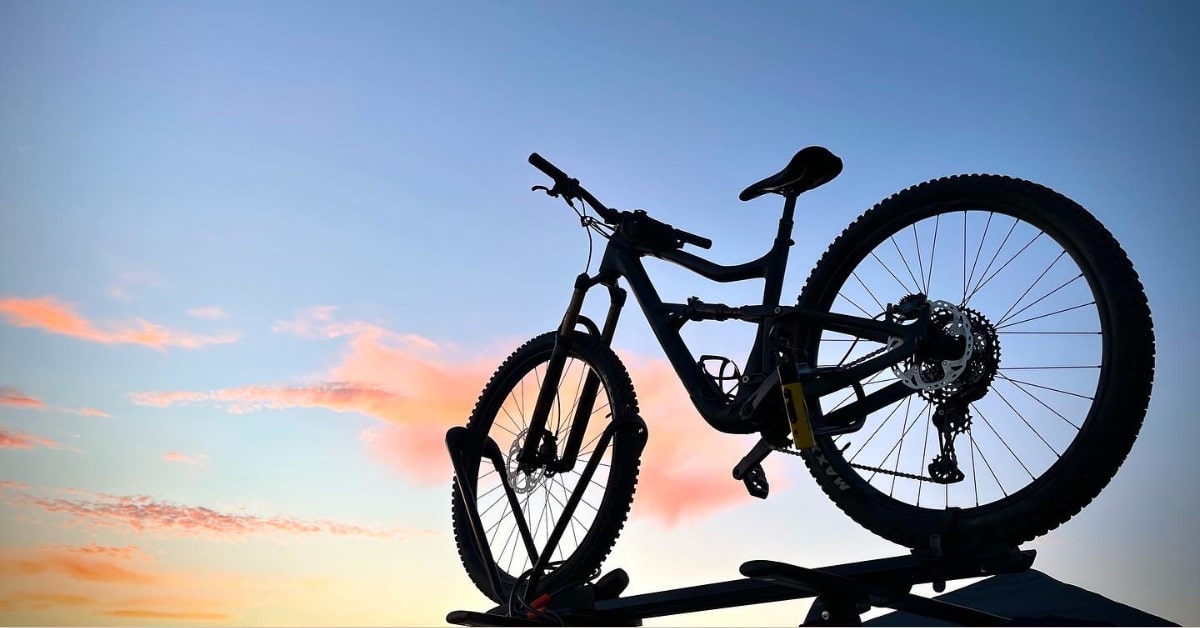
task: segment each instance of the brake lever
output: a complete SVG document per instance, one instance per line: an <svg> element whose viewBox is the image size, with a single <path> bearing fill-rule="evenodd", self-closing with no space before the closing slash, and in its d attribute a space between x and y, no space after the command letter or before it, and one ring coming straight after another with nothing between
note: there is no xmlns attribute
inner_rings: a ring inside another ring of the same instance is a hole
<svg viewBox="0 0 1200 628"><path fill-rule="evenodd" d="M557 198L558 194L547 187L543 185L536 185L531 187L531 191L535 192L539 190L544 191L548 195Z"/></svg>

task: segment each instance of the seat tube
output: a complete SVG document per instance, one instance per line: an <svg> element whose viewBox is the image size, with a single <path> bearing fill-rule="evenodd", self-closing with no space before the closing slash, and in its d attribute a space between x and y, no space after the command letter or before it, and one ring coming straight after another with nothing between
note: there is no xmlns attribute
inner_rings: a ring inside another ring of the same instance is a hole
<svg viewBox="0 0 1200 628"><path fill-rule="evenodd" d="M557 333L555 342L527 431L525 442L518 456L519 468L524 471L531 471L536 467L539 449L551 406L557 393L563 369L570 350L572 335L578 321L585 295L593 283L586 273L581 273L576 279L572 296Z"/></svg>

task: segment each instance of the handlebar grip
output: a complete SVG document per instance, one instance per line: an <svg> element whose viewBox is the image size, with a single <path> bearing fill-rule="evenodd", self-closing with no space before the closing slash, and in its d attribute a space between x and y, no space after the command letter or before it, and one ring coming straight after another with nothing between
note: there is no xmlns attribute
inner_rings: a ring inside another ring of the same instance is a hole
<svg viewBox="0 0 1200 628"><path fill-rule="evenodd" d="M528 159L529 163L553 179L557 182L569 180L569 176L535 152L530 155Z"/></svg>
<svg viewBox="0 0 1200 628"><path fill-rule="evenodd" d="M681 230L676 230L681 240L685 243L689 243L703 249L710 249L712 245L712 241L707 238Z"/></svg>

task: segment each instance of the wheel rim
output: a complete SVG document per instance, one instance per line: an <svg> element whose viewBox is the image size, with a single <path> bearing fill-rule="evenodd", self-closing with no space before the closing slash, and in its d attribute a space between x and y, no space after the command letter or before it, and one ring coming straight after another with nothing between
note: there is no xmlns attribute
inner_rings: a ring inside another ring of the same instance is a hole
<svg viewBox="0 0 1200 628"><path fill-rule="evenodd" d="M544 375L548 353L530 360L510 381L505 397L489 427L489 435L497 442L505 459L505 472L516 493L537 551L542 551L585 467L591 459L601 434L611 419L611 402L608 390L602 378L574 470L559 474L547 473L544 466L527 475L517 471L516 455L528 430L528 424ZM476 482L477 505L482 525L495 561L505 579L515 579L534 566L522 540L499 475L493 465L484 462ZM614 442L603 453L597 468L552 555L552 563L565 561L587 542L586 537L599 512L609 479ZM567 360L547 421L547 429L553 433L559 457L564 452L570 426L587 373L595 371L582 360L571 355Z"/></svg>
<svg viewBox="0 0 1200 628"><path fill-rule="evenodd" d="M852 268L842 269L819 303L834 312L874 317L906 296L921 293L962 313L977 351L954 378L930 365L907 363L910 377L915 366L933 372L927 382L915 381L920 391L869 416L862 429L826 441L827 453L838 452L849 468L843 470L894 500L922 509L989 507L1036 483L1062 458L1087 424L1104 370L1104 313L1099 309L1087 265L1080 263L1048 227L999 211L942 207L926 212L859 247ZM970 424L954 423L954 448L963 480L951 484L932 482L929 464L940 451L939 432L931 419L942 401L965 395L973 377L976 388L985 383L987 393L965 405L970 409ZM823 330L811 346L819 365L847 364L884 348L884 344L861 341ZM898 381L902 373L887 369L863 382L867 394ZM853 392L843 390L820 399L826 413L853 401Z"/></svg>

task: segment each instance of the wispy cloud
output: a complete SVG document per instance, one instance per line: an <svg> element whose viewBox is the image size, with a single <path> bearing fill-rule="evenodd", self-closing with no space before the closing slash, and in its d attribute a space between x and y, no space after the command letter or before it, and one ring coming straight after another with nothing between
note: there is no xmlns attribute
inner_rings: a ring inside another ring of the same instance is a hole
<svg viewBox="0 0 1200 628"><path fill-rule="evenodd" d="M179 452L169 451L162 456L162 461L169 462L180 463L194 465L198 466L203 464L206 457L203 453L195 457L193 457Z"/></svg>
<svg viewBox="0 0 1200 628"><path fill-rule="evenodd" d="M0 299L0 314L9 324L26 328L36 328L48 333L67 336L104 344L134 344L162 350L172 347L196 349L213 344L223 344L235 342L242 336L238 331L227 331L209 335L201 335L172 329L138 318L131 322L119 322L106 325L98 325L78 313L72 305L52 296L33 299L16 298L12 297Z"/></svg>
<svg viewBox="0 0 1200 628"><path fill-rule="evenodd" d="M0 555L0 575L25 577L49 573L62 575L76 580L129 585L155 584L161 582L161 576L132 565L137 562L148 562L138 549L132 546L116 547L90 545L81 547L63 546L44 546L29 552L20 552L15 557L11 551Z"/></svg>
<svg viewBox="0 0 1200 628"><path fill-rule="evenodd" d="M120 496L73 491L73 496L68 498L48 498L21 491L17 493L7 492L4 497L10 505L41 511L48 514L65 516L70 524L93 528L115 529L171 537L200 537L229 540L252 535L319 535L350 536L387 539L403 539L434 534L432 530L415 530L403 528L375 528L324 519L309 519L281 516L263 516L240 512L222 512L206 507L181 505L140 495Z"/></svg>
<svg viewBox="0 0 1200 628"><path fill-rule="evenodd" d="M16 388L8 387L0 387L0 405L38 409L44 408L45 404L42 400L24 393Z"/></svg>
<svg viewBox="0 0 1200 628"><path fill-rule="evenodd" d="M222 308L214 306L203 307L188 309L187 312L188 315L196 318L211 320L224 319L229 317L229 314Z"/></svg>
<svg viewBox="0 0 1200 628"><path fill-rule="evenodd" d="M11 387L0 387L0 406L6 406L38 410L55 411L91 417L111 417L108 413L95 408L87 407L76 409L48 405L43 400Z"/></svg>
<svg viewBox="0 0 1200 628"><path fill-rule="evenodd" d="M364 412L370 414L386 411L404 400L398 395L385 389L342 382L329 382L320 384L303 386L249 386L206 392L183 391L161 392L138 392L131 394L131 401L138 405L161 407L199 403L211 403L231 413L239 414L266 409L276 410L290 408L324 408L340 412Z"/></svg>
<svg viewBox="0 0 1200 628"><path fill-rule="evenodd" d="M78 448L62 444L47 438L27 433L8 430L0 427L0 449L13 449L32 450L38 447L59 450L65 450L79 452Z"/></svg>

